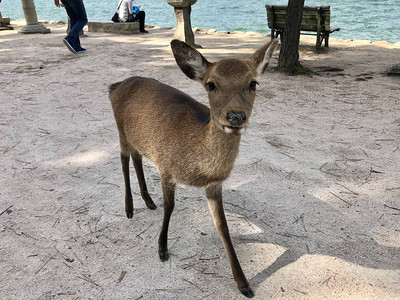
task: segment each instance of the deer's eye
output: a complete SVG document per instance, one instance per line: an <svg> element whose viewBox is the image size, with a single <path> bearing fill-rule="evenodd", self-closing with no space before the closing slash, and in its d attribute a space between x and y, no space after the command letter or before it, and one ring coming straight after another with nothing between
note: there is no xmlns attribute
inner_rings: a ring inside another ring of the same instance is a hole
<svg viewBox="0 0 400 300"><path fill-rule="evenodd" d="M212 91L216 89L216 87L214 83L212 82L208 82L207 84L206 82L206 86L208 90L208 91Z"/></svg>
<svg viewBox="0 0 400 300"><path fill-rule="evenodd" d="M256 87L258 83L257 81L252 81L249 86L250 90L251 90L255 91L256 89Z"/></svg>

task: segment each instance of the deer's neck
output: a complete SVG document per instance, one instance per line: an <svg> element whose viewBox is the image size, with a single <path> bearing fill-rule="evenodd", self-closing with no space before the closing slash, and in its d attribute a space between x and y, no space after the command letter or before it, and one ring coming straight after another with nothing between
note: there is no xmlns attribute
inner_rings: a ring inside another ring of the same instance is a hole
<svg viewBox="0 0 400 300"><path fill-rule="evenodd" d="M239 151L240 140L241 136L240 135L228 134L216 126L212 119L209 123L204 129L204 146L206 153L204 153L207 158L206 160L209 170L213 170L216 174L220 174L220 176L225 178L228 177L233 167L234 163Z"/></svg>

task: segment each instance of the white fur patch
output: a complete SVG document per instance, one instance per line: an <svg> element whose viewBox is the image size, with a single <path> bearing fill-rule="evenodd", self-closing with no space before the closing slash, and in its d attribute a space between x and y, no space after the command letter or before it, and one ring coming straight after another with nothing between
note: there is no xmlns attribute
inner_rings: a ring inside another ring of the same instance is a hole
<svg viewBox="0 0 400 300"><path fill-rule="evenodd" d="M215 217L215 207L209 203L214 200L210 199L207 201L209 209L210 210L213 221L215 227L217 228L217 223Z"/></svg>
<svg viewBox="0 0 400 300"><path fill-rule="evenodd" d="M187 60L187 62L193 69L195 73L195 79L200 80L204 77L205 70L205 66L201 57L194 57L192 58Z"/></svg>
<svg viewBox="0 0 400 300"><path fill-rule="evenodd" d="M233 129L229 127L226 126L222 127L224 128L224 132L228 134L231 134L233 131Z"/></svg>
<svg viewBox="0 0 400 300"><path fill-rule="evenodd" d="M223 129L225 133L230 134L234 132L234 129L230 127L226 126L223 126ZM242 133L244 132L246 128L245 127L241 127L237 132L241 134Z"/></svg>

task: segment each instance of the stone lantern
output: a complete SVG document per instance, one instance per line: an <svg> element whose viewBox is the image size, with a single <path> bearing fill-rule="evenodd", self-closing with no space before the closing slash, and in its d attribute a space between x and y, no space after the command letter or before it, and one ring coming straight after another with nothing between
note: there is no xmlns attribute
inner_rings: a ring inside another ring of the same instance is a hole
<svg viewBox="0 0 400 300"><path fill-rule="evenodd" d="M195 46L193 47L201 48L201 46L195 44L194 39L194 35L192 30L190 17L191 11L191 6L195 4L198 0L167 0L168 4L174 7L174 11L176 16L176 27L175 31L174 38L179 40L184 41L190 45Z"/></svg>

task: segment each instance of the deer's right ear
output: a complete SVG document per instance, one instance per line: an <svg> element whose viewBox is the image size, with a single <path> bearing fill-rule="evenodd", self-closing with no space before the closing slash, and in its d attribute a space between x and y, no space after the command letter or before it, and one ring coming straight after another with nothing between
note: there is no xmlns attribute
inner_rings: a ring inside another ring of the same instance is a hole
<svg viewBox="0 0 400 300"><path fill-rule="evenodd" d="M186 43L182 41L176 39L171 41L171 47L176 61L181 70L191 79L196 80L203 81L206 72L207 66L211 64L195 49Z"/></svg>

